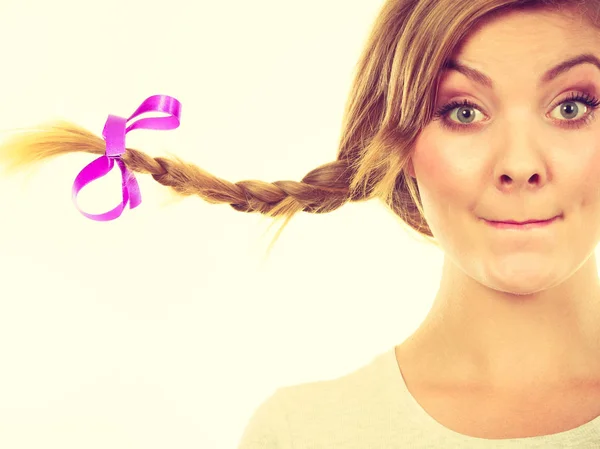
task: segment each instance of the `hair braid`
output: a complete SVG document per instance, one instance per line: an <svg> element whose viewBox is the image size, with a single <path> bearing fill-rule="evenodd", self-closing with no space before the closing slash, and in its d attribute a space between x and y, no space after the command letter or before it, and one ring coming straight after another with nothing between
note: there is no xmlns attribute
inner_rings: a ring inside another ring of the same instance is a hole
<svg viewBox="0 0 600 449"><path fill-rule="evenodd" d="M348 165L345 161L339 160L325 164L309 172L300 182L292 181L278 181L271 183L255 180L249 180L233 183L217 177L198 167L171 154L171 158L159 157L152 157L134 148L127 148L121 159L129 169L135 172L149 174L158 182L171 188L180 195L185 196L196 195L213 204L226 203L236 210L243 212L257 212L275 218L287 218L286 223L296 212L325 213L335 210L350 200L357 200L349 197L350 178ZM0 159L4 164L6 173L51 157L74 152L85 152L102 155L105 151L105 141L87 130L69 122L54 121L13 136L0 147ZM277 241L278 233L269 248Z"/></svg>

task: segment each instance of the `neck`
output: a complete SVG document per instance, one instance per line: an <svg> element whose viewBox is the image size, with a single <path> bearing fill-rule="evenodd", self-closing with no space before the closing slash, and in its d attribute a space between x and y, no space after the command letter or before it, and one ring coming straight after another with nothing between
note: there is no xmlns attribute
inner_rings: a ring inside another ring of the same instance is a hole
<svg viewBox="0 0 600 449"><path fill-rule="evenodd" d="M528 295L515 295L488 288L477 282L446 261L441 286L430 314L414 336L435 351L449 377L457 381L499 389L516 390L530 388L533 384L538 388L593 379L600 380L600 287L594 256L566 281L552 288Z"/></svg>

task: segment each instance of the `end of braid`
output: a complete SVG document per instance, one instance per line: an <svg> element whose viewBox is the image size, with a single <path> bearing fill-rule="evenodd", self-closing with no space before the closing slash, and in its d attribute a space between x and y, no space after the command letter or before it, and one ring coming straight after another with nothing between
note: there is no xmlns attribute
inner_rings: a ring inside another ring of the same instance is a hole
<svg viewBox="0 0 600 449"><path fill-rule="evenodd" d="M5 131L10 135L0 144L0 163L5 174L11 175L27 167L32 167L46 160L65 154L79 152L85 152L100 155L105 153L105 144L104 140L83 128L67 121L54 120L29 128L19 128Z"/></svg>

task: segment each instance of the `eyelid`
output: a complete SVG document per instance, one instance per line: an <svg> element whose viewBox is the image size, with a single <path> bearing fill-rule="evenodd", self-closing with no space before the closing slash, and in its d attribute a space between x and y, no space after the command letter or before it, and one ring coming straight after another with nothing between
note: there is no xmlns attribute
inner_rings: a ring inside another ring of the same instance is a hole
<svg viewBox="0 0 600 449"><path fill-rule="evenodd" d="M600 97L600 85L592 79L587 78L567 79L568 84L560 84L568 87L561 90L559 94L555 94L556 89L552 87L545 88L541 91L544 92L543 97L540 99L539 108L542 109L547 106L548 102L554 97L556 102L564 101L562 98L573 92L579 92L583 93L588 92L591 96ZM445 86L438 91L438 97L436 103L441 107L453 101L462 101L466 99L482 107L482 101L475 100L473 97L473 92L482 92L482 96L486 95L491 96L492 103L495 104L500 101L497 95L493 92L484 92L476 86L470 86ZM479 109L483 112L483 109Z"/></svg>
<svg viewBox="0 0 600 449"><path fill-rule="evenodd" d="M451 103L456 102L462 103L466 100L474 105L476 109L487 117L490 117L485 108L479 100L475 100L467 93L450 96L448 100L439 102L439 106L436 107L437 110ZM581 94L586 95L586 89L568 89L557 96L553 103L549 107L549 114L558 106L569 99L574 94ZM544 101L539 105L540 109L546 108L547 101ZM588 95L592 96L596 96L593 88Z"/></svg>

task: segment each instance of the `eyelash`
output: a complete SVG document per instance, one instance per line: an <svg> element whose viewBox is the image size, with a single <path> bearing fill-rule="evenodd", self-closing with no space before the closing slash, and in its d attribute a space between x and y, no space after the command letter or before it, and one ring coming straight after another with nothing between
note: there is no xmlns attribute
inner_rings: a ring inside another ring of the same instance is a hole
<svg viewBox="0 0 600 449"><path fill-rule="evenodd" d="M592 121L595 116L594 112L600 104L600 100L590 95L587 93L572 93L570 98L565 99L553 106L552 109L567 102L581 102L591 109L584 118L577 120L558 120L565 123L564 127L571 129L579 129ZM458 131L465 131L478 125L462 125L450 120L448 116L451 111L457 108L466 107L476 109L481 112L479 106L465 99L463 102L458 101L454 101L440 108L434 115L433 120L441 119L441 125L447 128Z"/></svg>

